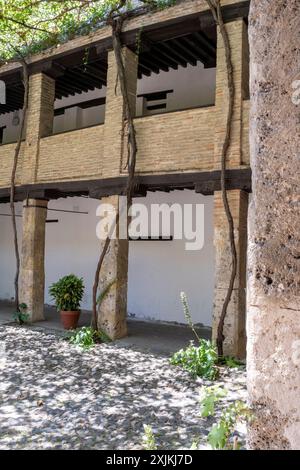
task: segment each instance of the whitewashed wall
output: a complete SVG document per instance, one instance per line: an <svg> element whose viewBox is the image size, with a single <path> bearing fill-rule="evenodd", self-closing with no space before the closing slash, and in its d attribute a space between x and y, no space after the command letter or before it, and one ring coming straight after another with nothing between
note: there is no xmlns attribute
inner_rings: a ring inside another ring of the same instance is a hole
<svg viewBox="0 0 300 470"><path fill-rule="evenodd" d="M214 253L213 244L213 198L198 195L191 191L177 192L149 194L145 200L140 198L136 202L145 202L148 207L150 203L178 203L183 204L194 202L205 204L205 245L201 251L184 251L184 241L130 241L128 308L129 314L139 318L185 323L179 296L182 290L187 292L194 321L207 325L211 325L213 298ZM99 220L96 216L98 201L85 198L69 198L50 202L49 208L55 208L79 211L87 211L88 215L70 214L48 211L48 218L58 218L60 223L46 224L46 303L52 303L48 295L49 285L63 275L73 273L84 278L86 288L82 308L91 310L91 296L94 273L97 261L99 244L96 235L96 225ZM9 217L0 217L0 299L7 299L13 297L14 262L11 223ZM0 205L0 213L9 211L8 205Z"/></svg>
<svg viewBox="0 0 300 470"><path fill-rule="evenodd" d="M0 299L11 300L14 295L14 281L16 262L15 263L14 250L13 234L11 217L0 216ZM22 237L22 219L17 216L17 224L19 245L21 249ZM0 214L10 214L9 204L0 204ZM22 204L18 203L16 206L16 215L22 215Z"/></svg>

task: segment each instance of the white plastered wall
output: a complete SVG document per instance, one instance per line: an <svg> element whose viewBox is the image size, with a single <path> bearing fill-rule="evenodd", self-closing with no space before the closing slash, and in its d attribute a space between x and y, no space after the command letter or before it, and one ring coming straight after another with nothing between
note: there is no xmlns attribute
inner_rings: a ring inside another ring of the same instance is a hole
<svg viewBox="0 0 300 470"><path fill-rule="evenodd" d="M205 242L202 251L185 251L185 240L161 241L130 241L128 301L128 313L136 318L185 323L180 300L180 291L186 291L194 321L206 325L211 325L213 301L214 267L213 228L213 198L196 194L192 191L176 191L169 193L151 193L145 198L135 200L149 207L151 203L185 204L192 203L204 204L205 210ZM100 201L84 198L69 198L50 202L49 208L88 212L88 215L56 212L48 211L48 219L58 219L59 223L49 223L46 227L46 258L45 262L46 278L46 303L52 304L48 294L49 285L64 275L73 273L84 278L86 288L82 308L91 309L91 299L93 279L99 252L99 244L96 235L96 225L99 220L95 213ZM13 295L14 257L12 239L11 220L7 217L0 217L0 299L10 299ZM0 205L0 213L9 211L8 205ZM21 229L21 219L18 219L18 224ZM18 204L18 213L22 210Z"/></svg>

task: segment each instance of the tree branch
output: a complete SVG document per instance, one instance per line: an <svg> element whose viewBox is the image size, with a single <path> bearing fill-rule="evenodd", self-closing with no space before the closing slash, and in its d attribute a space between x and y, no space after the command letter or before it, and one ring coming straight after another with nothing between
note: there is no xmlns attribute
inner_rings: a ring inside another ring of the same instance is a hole
<svg viewBox="0 0 300 470"><path fill-rule="evenodd" d="M28 72L26 60L23 58L19 60L22 65L23 69L24 97L23 111L21 120L21 124L17 144L15 150L11 175L10 200L10 207L12 218L13 234L14 244L16 263L16 269L14 282L15 294L15 306L17 311L19 311L19 284L20 262L20 258L18 240L17 227L16 223L15 202L14 203L15 195L16 175L18 163L19 156L21 148L22 138L25 126L28 103L28 94L29 90L28 81Z"/></svg>

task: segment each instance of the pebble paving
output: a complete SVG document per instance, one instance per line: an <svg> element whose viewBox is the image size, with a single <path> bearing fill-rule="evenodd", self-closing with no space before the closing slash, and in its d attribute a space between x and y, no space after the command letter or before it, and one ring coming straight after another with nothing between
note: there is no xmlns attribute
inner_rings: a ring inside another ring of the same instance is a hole
<svg viewBox="0 0 300 470"><path fill-rule="evenodd" d="M199 394L203 385L213 385L208 381L191 378L189 374L177 367L170 365L167 357L122 347L116 344L98 345L87 352L70 344L56 334L27 328L1 325L0 330L0 449L82 449L137 450L143 448L144 424L152 426L159 449L189 449L196 441L199 449L209 448L207 444L207 435L216 418L201 419L199 415ZM228 389L228 394L218 409L218 414L231 402L237 399L246 400L245 373L244 369L227 369L223 368L217 383ZM245 431L242 426L239 430L241 443L245 438Z"/></svg>

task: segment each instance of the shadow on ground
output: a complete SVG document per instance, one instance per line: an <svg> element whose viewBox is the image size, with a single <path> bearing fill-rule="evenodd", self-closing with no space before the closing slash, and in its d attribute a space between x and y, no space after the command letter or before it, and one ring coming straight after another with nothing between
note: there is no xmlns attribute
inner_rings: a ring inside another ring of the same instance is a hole
<svg viewBox="0 0 300 470"><path fill-rule="evenodd" d="M169 323L142 321L130 318L128 320L128 337L122 339L117 342L119 347L132 347L139 350L159 354L169 355L186 346L191 340L195 339L191 330L188 326ZM47 330L64 333L60 320L59 314L54 307L45 306L45 321L38 322L30 326L31 328ZM12 304L4 301L0 301L0 324L6 324L12 321L14 309ZM79 327L89 325L91 321L91 312L83 311L80 316ZM196 329L199 336L206 339L211 339L211 329L207 327L197 327Z"/></svg>
<svg viewBox="0 0 300 470"><path fill-rule="evenodd" d="M83 351L52 334L30 329L1 325L0 330L0 344L1 352L0 372L1 376L0 387L1 400L0 411L0 449L140 449L142 445L143 425L147 424L153 427L159 447L165 449L188 449L196 438L204 443L210 423L200 419L198 398L201 380L192 380L188 374L170 365L167 358L114 345L100 345L89 351ZM222 381L230 390L228 401L242 397L245 393L245 381L244 372L234 371L223 377Z"/></svg>

